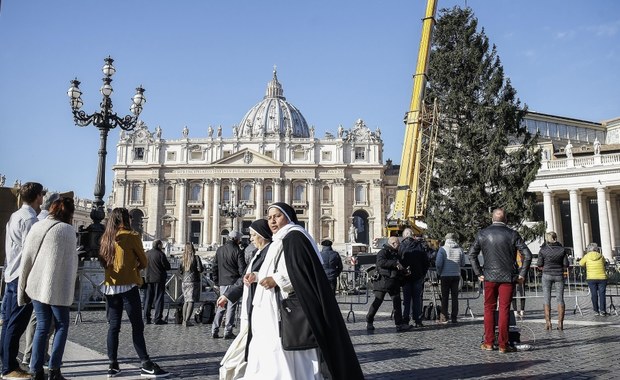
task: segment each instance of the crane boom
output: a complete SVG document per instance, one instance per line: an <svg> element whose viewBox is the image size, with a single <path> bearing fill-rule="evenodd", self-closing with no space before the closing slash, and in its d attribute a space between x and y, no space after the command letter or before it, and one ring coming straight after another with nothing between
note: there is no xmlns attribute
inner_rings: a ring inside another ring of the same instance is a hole
<svg viewBox="0 0 620 380"><path fill-rule="evenodd" d="M424 19L416 69L414 79L412 96L409 110L405 117L406 129L395 199L394 207L388 218L387 224L388 236L393 231L399 231L408 226L418 230L414 222L424 216L432 171L432 166L437 129L434 122L437 109L436 104L431 111L425 110L424 99L430 53L432 31L435 21L437 0L428 0Z"/></svg>

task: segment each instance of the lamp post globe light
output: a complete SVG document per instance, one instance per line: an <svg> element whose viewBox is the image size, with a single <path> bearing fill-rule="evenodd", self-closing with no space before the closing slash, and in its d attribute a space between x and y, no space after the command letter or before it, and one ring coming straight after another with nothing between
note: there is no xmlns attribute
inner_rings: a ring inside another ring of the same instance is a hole
<svg viewBox="0 0 620 380"><path fill-rule="evenodd" d="M112 77L116 71L113 65L114 60L108 56L102 69L104 75L103 84L100 91L103 96L99 111L89 114L82 110L83 102L81 98L82 93L79 88L80 82L77 78L71 81L71 86L67 92L69 98L75 124L81 127L93 124L100 132L100 143L97 176L94 191L95 198L90 215L93 223L80 233L80 243L84 248L86 257L97 257L99 249L100 240L105 227L100 223L105 217L105 213L103 196L105 195L105 171L107 151L106 152L107 137L110 130L117 127L129 131L134 129L146 100L142 86L137 87L130 108L132 115L121 117L114 113L111 97L113 90L111 85Z"/></svg>
<svg viewBox="0 0 620 380"><path fill-rule="evenodd" d="M245 215L249 209L248 203L244 202L237 204L235 202L234 192L231 193L231 202L219 203L218 207L221 216L225 216L231 218L231 229L241 232L237 227L235 222L237 218Z"/></svg>

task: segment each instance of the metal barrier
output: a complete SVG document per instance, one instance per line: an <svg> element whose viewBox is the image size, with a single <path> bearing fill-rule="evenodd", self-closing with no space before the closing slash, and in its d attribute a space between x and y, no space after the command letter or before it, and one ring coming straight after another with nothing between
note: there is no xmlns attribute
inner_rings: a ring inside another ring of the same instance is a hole
<svg viewBox="0 0 620 380"><path fill-rule="evenodd" d="M471 266L466 267L462 267L461 271L459 287L459 292L458 301L466 301L466 308L464 314L465 315L469 314L473 319L475 317L469 301L478 299L482 293L482 288L478 279L475 275ZM435 267L431 267L427 272L424 285L423 301L431 301L436 305L440 305L441 293L440 289L441 279L438 275Z"/></svg>
<svg viewBox="0 0 620 380"><path fill-rule="evenodd" d="M349 305L349 311L347 314L347 322L349 322L352 317L352 321L355 322L355 314L353 310L353 305L363 305L368 303L369 298L369 294L372 290L372 283L368 281L368 272L363 270L354 270L343 270L338 279L337 292L337 300L339 304Z"/></svg>

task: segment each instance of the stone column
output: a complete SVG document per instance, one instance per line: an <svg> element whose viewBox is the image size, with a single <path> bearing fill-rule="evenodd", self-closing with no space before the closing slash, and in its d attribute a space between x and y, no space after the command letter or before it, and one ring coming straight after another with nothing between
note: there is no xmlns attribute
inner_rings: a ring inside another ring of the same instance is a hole
<svg viewBox="0 0 620 380"><path fill-rule="evenodd" d="M285 179L283 180L284 190L284 202L290 205L292 204L291 199L292 201L291 192L291 180L289 179Z"/></svg>
<svg viewBox="0 0 620 380"><path fill-rule="evenodd" d="M590 209L590 199L582 195L579 199L581 220L583 224L582 229L583 233L582 237L582 241L585 248L588 244L592 242L591 218Z"/></svg>
<svg viewBox="0 0 620 380"><path fill-rule="evenodd" d="M260 219L265 218L264 211L264 178L256 178L254 180L255 194L254 192L255 198L255 216L254 214L255 219Z"/></svg>
<svg viewBox="0 0 620 380"><path fill-rule="evenodd" d="M220 226L220 215L218 207L220 203L221 190L220 192L221 180L219 179L213 179L213 194L212 199L213 219L211 239L211 244L219 244Z"/></svg>
<svg viewBox="0 0 620 380"><path fill-rule="evenodd" d="M612 253L610 231L608 212L607 203L607 189L604 187L597 187L597 199L599 218L600 236L601 250L604 257L609 260L613 260Z"/></svg>
<svg viewBox="0 0 620 380"><path fill-rule="evenodd" d="M187 223L186 210L187 212L187 189L186 187L187 183L187 179L177 179L176 183L178 184L178 197L179 201L177 207L178 220L176 242L182 245L186 243L187 239L186 227Z"/></svg>
<svg viewBox="0 0 620 380"><path fill-rule="evenodd" d="M561 220L561 215L560 206L559 202L555 196L552 196L552 211L554 224L553 225L553 231L555 231L559 237L563 236L563 232Z"/></svg>
<svg viewBox="0 0 620 380"><path fill-rule="evenodd" d="M570 204L571 224L571 228L573 240L572 244L575 258L581 258L583 255L583 249L584 247L582 239L582 224L580 216L579 205L579 197L580 193L579 190L573 189L569 190Z"/></svg>
<svg viewBox="0 0 620 380"><path fill-rule="evenodd" d="M230 204L234 207L239 206L239 179L234 178L230 180ZM241 233L241 228L238 227L238 217L231 220L231 230L235 230Z"/></svg>
<svg viewBox="0 0 620 380"><path fill-rule="evenodd" d="M369 200L369 204L373 208L373 212L371 216L369 216L369 242L371 245L375 237L379 237L383 236L382 223L380 223L386 215L386 211L384 209L384 205L382 193L383 180L379 179L375 179L371 188L371 192ZM380 221L378 223L374 223L374 220ZM373 221L371 228L371 220Z"/></svg>
<svg viewBox="0 0 620 380"><path fill-rule="evenodd" d="M618 245L617 241L620 227L617 223L618 218L617 211L617 196L608 192L607 195L607 206L609 219L611 247L612 251L612 256L615 255L615 249Z"/></svg>
<svg viewBox="0 0 620 380"><path fill-rule="evenodd" d="M317 227L318 223L317 214L317 207L316 186L317 182L318 182L316 178L311 178L306 180L307 181L308 207L309 212L308 219L308 224L307 229L310 234L315 240L320 238Z"/></svg>
<svg viewBox="0 0 620 380"><path fill-rule="evenodd" d="M552 204L553 202L553 196L551 190L547 190L543 192L544 212L544 220L546 224L546 232L554 230L554 221Z"/></svg>
<svg viewBox="0 0 620 380"><path fill-rule="evenodd" d="M212 232L210 221L211 223L211 216L218 210L213 210L212 193L212 185L213 181L210 179L203 179L203 223L201 244L205 246L209 245L212 240L211 234Z"/></svg>
<svg viewBox="0 0 620 380"><path fill-rule="evenodd" d="M346 206L347 204L345 190L345 184L346 182L344 178L334 179L333 192L334 216L334 241L341 243L345 243L348 242L347 232L350 224L350 220L346 214Z"/></svg>
<svg viewBox="0 0 620 380"><path fill-rule="evenodd" d="M148 198L145 204L147 208L148 215L147 215L149 223L146 232L156 239L161 239L160 223L159 219L161 206L163 202L161 198L160 184L163 182L158 178L148 178Z"/></svg>
<svg viewBox="0 0 620 380"><path fill-rule="evenodd" d="M119 195L119 199L115 199L117 207L126 207L127 205L127 180L123 179L117 179L117 194Z"/></svg>
<svg viewBox="0 0 620 380"><path fill-rule="evenodd" d="M274 186L273 189L273 203L280 202L281 200L281 188L283 180L280 178L274 178L273 181Z"/></svg>

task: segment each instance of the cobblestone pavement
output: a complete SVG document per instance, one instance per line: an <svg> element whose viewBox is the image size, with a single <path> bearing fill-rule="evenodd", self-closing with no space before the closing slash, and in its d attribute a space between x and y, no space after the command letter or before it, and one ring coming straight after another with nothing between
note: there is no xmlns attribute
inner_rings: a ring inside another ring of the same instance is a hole
<svg viewBox="0 0 620 380"><path fill-rule="evenodd" d="M425 327L406 332L396 332L390 316L391 302L384 302L375 322L375 333L366 332L364 316L368 305L353 305L354 313L347 324L366 379L612 379L620 377L620 317L614 315L606 317L594 317L588 299L579 300L584 314L571 312L575 302L574 297L570 303L567 298L567 313L564 332L545 332L540 299L528 299L525 317L517 322L520 329L522 342L531 345L530 350L507 354L483 351L479 348L482 336L482 299L475 300L470 304L476 317L461 315L457 325L425 322ZM186 379L217 379L219 363L231 341L210 338L210 325L200 325L187 328L173 324L160 326L147 325L145 335L151 358L172 374L169 378ZM65 354L63 372L70 379L103 379L107 368L105 311L100 310L82 312L83 322L70 327L68 348ZM122 326L119 354L124 379L139 378L139 361L132 345L130 324L127 319ZM347 318L348 308L343 305L343 315ZM466 305L462 302L460 313L464 313Z"/></svg>

